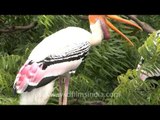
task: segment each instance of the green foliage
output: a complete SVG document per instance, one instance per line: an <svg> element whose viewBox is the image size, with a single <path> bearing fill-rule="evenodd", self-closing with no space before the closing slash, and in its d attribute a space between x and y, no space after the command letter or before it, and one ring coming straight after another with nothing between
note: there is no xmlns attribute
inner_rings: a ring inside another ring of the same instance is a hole
<svg viewBox="0 0 160 120"><path fill-rule="evenodd" d="M40 15L42 16L38 16L38 23L43 26L44 31L42 36L40 37L44 38L49 35L61 29L65 28L69 26L78 26L76 27L80 26L79 27L81 26L82 28L82 23L81 25L82 20L78 20L80 19L76 16L70 15ZM83 21L83 26L86 25Z"/></svg>
<svg viewBox="0 0 160 120"><path fill-rule="evenodd" d="M0 104L3 105L18 105L18 99L16 98L10 97L6 95L5 96L1 95L0 98Z"/></svg>
<svg viewBox="0 0 160 120"><path fill-rule="evenodd" d="M156 104L160 104L160 96L159 98L160 91L160 81L157 81L150 79L146 81L145 82L139 79L139 77L137 77L137 71L135 69L131 70L129 69L126 74L121 74L123 75L118 76L118 79L117 77L119 83L118 87L112 92L112 96L108 103L108 104L115 105L145 105Z"/></svg>
<svg viewBox="0 0 160 120"><path fill-rule="evenodd" d="M13 92L12 85L13 87L13 82L15 79L16 74L20 66L21 64L22 66L22 57L21 57L17 55L5 55L7 56L0 57L0 67L1 65L0 72L0 104L15 104L17 100L17 98L13 96Z"/></svg>
<svg viewBox="0 0 160 120"><path fill-rule="evenodd" d="M13 54L11 53L18 47L16 46L21 44L24 45L29 43L30 42L35 42L37 40L37 36L39 41L40 38L36 35L32 33L37 33L37 28L33 28L33 29L26 31L18 31L6 33L1 33L0 40L0 52L1 50L0 54L5 54L5 53L9 54ZM34 18L35 20L36 16L27 16L29 15L24 16L18 15L20 16L10 15L4 15L6 16L2 15L4 16L0 16L1 22L2 22L4 23L0 25L0 28L5 29L7 29L9 27L20 26L27 25L34 21Z"/></svg>

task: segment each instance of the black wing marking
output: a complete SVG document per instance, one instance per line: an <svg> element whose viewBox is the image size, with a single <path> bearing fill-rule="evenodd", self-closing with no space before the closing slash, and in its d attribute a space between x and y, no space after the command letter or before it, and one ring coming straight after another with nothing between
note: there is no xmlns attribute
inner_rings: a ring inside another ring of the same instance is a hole
<svg viewBox="0 0 160 120"><path fill-rule="evenodd" d="M82 58L84 60L88 53L90 46L89 42L86 42L82 44L77 48L73 49L70 51L65 52L65 54L60 56L61 55L57 56L54 55L54 56L51 55L47 57L43 60L38 62L38 63L42 63L43 65L42 69L45 70L48 66L59 63L71 61L78 60Z"/></svg>
<svg viewBox="0 0 160 120"><path fill-rule="evenodd" d="M42 69L45 70L48 66L59 63L72 61L77 60L78 60L85 57L87 55L87 51L86 53L84 53L81 55L75 56L77 57L69 56L71 57L67 59L63 59L55 61L46 61L48 62L44 61Z"/></svg>
<svg viewBox="0 0 160 120"><path fill-rule="evenodd" d="M28 86L24 92L29 92L36 88L38 88L46 85L56 79L58 76L49 76L51 77L47 77L43 78L37 86Z"/></svg>

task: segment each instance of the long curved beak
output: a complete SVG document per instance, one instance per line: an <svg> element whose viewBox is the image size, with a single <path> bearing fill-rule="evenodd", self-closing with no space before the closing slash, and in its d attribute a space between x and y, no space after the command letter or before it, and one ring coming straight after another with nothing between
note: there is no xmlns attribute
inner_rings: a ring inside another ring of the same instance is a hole
<svg viewBox="0 0 160 120"><path fill-rule="evenodd" d="M141 30L143 29L135 23L132 22L128 20L122 18L116 15L106 15L107 18L113 19L120 22L133 26ZM129 38L116 28L110 21L106 19L106 24L113 30L119 34L125 39L133 46L134 46L134 45Z"/></svg>

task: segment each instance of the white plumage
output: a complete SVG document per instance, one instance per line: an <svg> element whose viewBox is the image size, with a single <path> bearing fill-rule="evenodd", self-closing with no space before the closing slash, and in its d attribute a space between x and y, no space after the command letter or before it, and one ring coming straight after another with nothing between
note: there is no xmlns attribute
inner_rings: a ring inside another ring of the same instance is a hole
<svg viewBox="0 0 160 120"><path fill-rule="evenodd" d="M40 61L44 59L45 57L50 55L55 56L62 56L68 51L72 51L74 49L79 48L76 46L83 44L81 43L86 43L84 42L88 41L88 43L91 38L91 33L81 28L77 27L68 27L66 28L61 30L47 37L34 48L28 59L34 60L36 61Z"/></svg>
<svg viewBox="0 0 160 120"><path fill-rule="evenodd" d="M20 105L43 105L47 104L48 101L50 97L51 96L54 89L54 85L55 81L53 81L48 84L42 87L34 89L30 92L24 92L20 97Z"/></svg>

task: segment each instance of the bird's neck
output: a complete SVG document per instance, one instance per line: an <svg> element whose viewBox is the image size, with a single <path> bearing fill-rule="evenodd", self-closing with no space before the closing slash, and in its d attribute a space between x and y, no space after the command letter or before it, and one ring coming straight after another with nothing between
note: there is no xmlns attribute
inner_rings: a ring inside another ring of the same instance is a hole
<svg viewBox="0 0 160 120"><path fill-rule="evenodd" d="M101 27L100 21L98 21L94 24L90 25L90 27L92 34L91 38L90 43L92 46L95 45L96 45L100 44L104 37L102 28Z"/></svg>

